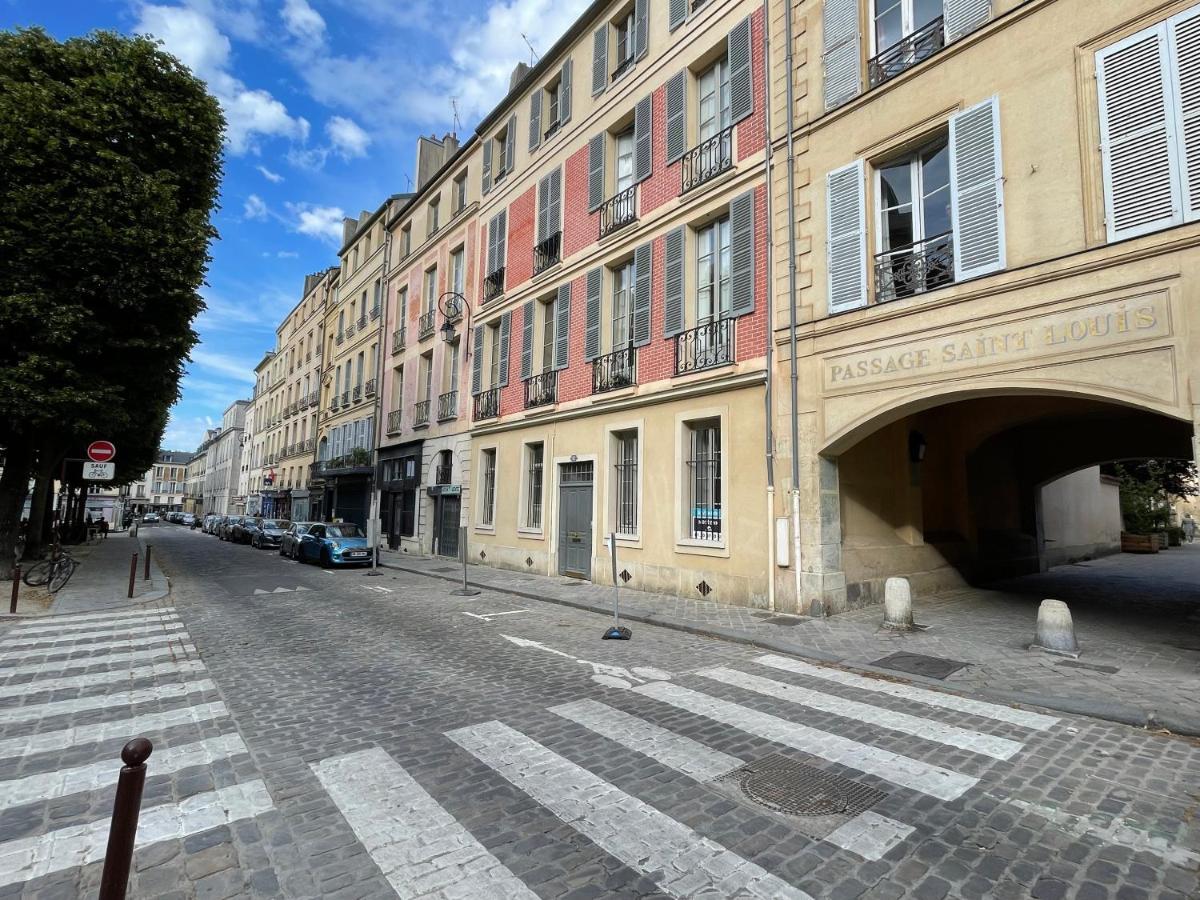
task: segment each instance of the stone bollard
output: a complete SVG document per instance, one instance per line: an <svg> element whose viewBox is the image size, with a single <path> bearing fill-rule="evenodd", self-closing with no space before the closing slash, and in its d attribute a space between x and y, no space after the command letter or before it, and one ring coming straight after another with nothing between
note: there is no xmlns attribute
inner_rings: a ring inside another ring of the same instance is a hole
<svg viewBox="0 0 1200 900"><path fill-rule="evenodd" d="M901 577L890 577L886 580L885 589L884 608L885 612L884 627L897 630L911 630L914 626L912 608L911 587L908 579Z"/></svg>
<svg viewBox="0 0 1200 900"><path fill-rule="evenodd" d="M1059 600L1045 599L1039 605L1035 642L1031 647L1062 655L1078 656L1078 646L1075 636L1072 617L1067 604Z"/></svg>

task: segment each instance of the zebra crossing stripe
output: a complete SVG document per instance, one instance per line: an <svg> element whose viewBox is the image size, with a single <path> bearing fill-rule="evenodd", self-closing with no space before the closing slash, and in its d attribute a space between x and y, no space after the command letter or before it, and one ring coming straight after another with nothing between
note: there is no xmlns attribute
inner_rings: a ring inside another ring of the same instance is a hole
<svg viewBox="0 0 1200 900"><path fill-rule="evenodd" d="M847 699L745 673L724 666L695 672L699 676L771 697L935 742L1007 761L1022 749L1022 743Z"/></svg>
<svg viewBox="0 0 1200 900"><path fill-rule="evenodd" d="M141 810L135 846L139 848L170 839L181 839L200 832L262 814L274 808L263 780L255 780L188 797L177 804L166 804ZM98 862L104 858L110 825L109 818L105 818L83 825L73 826L0 844L0 886L22 883L51 873Z"/></svg>
<svg viewBox="0 0 1200 900"><path fill-rule="evenodd" d="M42 635L63 634L69 638L71 631L102 628L114 629L158 622L179 621L179 616L172 614L157 614L153 616L141 615L126 615L101 621L56 623L51 625L39 623L27 625L12 632L11 636L23 638L32 635Z"/></svg>
<svg viewBox="0 0 1200 900"><path fill-rule="evenodd" d="M38 801L53 799L84 792L112 788L115 784L113 759L106 759L101 762L28 776L0 782L0 810ZM217 760L249 752L239 735L234 733L183 745L155 750L152 756L153 763L147 773L152 776L174 773L193 766L210 765Z"/></svg>
<svg viewBox="0 0 1200 900"><path fill-rule="evenodd" d="M106 694L39 704L33 704L12 708L0 709L0 724L35 721L52 716L70 714L97 709L103 709L183 697L193 692L211 691L217 688L211 679L202 679L197 681L160 685L139 689L113 692Z"/></svg>
<svg viewBox="0 0 1200 900"><path fill-rule="evenodd" d="M845 738L666 682L651 682L631 689L639 693L686 711L708 718L843 766L874 775L888 782L945 800L956 799L977 783L976 778Z"/></svg>
<svg viewBox="0 0 1200 900"><path fill-rule="evenodd" d="M743 761L646 721L636 716L594 700L582 700L552 707L549 711L578 724L619 744L658 761L664 765L700 781L710 781L742 766Z"/></svg>
<svg viewBox="0 0 1200 900"><path fill-rule="evenodd" d="M124 635L129 641L140 635L160 634L165 631L182 631L184 627L182 623L164 623L160 625L140 626L123 625L105 629L81 632L57 637L48 636L36 637L31 640L9 639L0 642L0 654L10 649L36 648L40 647L62 649L67 642L73 642L96 639L116 639Z"/></svg>
<svg viewBox="0 0 1200 900"><path fill-rule="evenodd" d="M67 627L80 623L101 622L118 619L143 617L148 619L175 612L175 607L168 607L131 610L123 610L104 613L76 614L71 614L46 618L26 620L14 626L14 631L21 630L26 631L52 625Z"/></svg>
<svg viewBox="0 0 1200 900"><path fill-rule="evenodd" d="M161 731L176 726L201 723L228 716L228 710L223 702L212 702L117 720L0 740L0 760L59 750L69 747L111 741L121 741L116 750L132 735Z"/></svg>
<svg viewBox="0 0 1200 900"><path fill-rule="evenodd" d="M824 840L851 851L868 860L878 860L914 832L914 828L868 810L859 814L825 837Z"/></svg>
<svg viewBox="0 0 1200 900"><path fill-rule="evenodd" d="M665 893L678 897L688 897L709 892L714 896L810 900L808 895L754 864L500 722L494 721L449 732L445 735L608 853L656 883Z"/></svg>
<svg viewBox="0 0 1200 900"><path fill-rule="evenodd" d="M121 650L138 650L152 645L186 641L189 637L185 631L154 634L144 637L132 637L109 641L79 645L59 644L32 649L8 651L0 646L0 662L68 653L90 653L94 651ZM80 661L86 660L103 663L104 657L94 655L90 657L77 657ZM0 666L0 676L9 670Z"/></svg>
<svg viewBox="0 0 1200 900"><path fill-rule="evenodd" d="M67 672L99 665L151 662L158 659L169 658L196 653L195 647L189 644L185 644L178 648L171 646L163 646L152 649L65 660L59 660L23 666L0 668L0 678L11 678L19 676L31 676L38 677L62 675ZM35 685L27 684L27 688Z"/></svg>
<svg viewBox="0 0 1200 900"><path fill-rule="evenodd" d="M179 675L197 674L205 671L205 665L198 661L160 663L138 667L41 680L0 686L0 700L66 689L79 689L124 682L145 678Z"/></svg>
<svg viewBox="0 0 1200 900"><path fill-rule="evenodd" d="M898 698L966 713L1044 732L1060 722L1059 718L937 691L927 690L910 685L864 676L838 669L817 666L798 660L775 655L764 655L754 660L757 664L832 682L865 691L887 694Z"/></svg>
<svg viewBox="0 0 1200 900"><path fill-rule="evenodd" d="M312 770L372 858L401 898L440 897L524 898L535 900L536 896L430 796L398 763L379 747L310 764ZM453 888L453 894L442 889Z"/></svg>

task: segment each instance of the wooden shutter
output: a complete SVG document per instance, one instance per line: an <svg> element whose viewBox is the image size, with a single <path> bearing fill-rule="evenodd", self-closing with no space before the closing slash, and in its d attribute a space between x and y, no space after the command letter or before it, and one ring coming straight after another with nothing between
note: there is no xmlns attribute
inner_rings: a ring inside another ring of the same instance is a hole
<svg viewBox="0 0 1200 900"><path fill-rule="evenodd" d="M561 232L562 170L560 166L552 171L548 177L546 236L548 238Z"/></svg>
<svg viewBox="0 0 1200 900"><path fill-rule="evenodd" d="M547 228L548 198L550 185L548 176L539 180L537 190L536 243L539 244L546 239L548 232Z"/></svg>
<svg viewBox="0 0 1200 900"><path fill-rule="evenodd" d="M679 72L668 80L666 88L666 141L667 165L680 158L687 151L686 112L686 70Z"/></svg>
<svg viewBox="0 0 1200 900"><path fill-rule="evenodd" d="M960 280L1000 270L1005 267L1005 247L999 113L998 98L993 98L950 118L951 211L954 235L955 279Z"/></svg>
<svg viewBox="0 0 1200 900"><path fill-rule="evenodd" d="M555 350L554 369L559 370L567 368L569 360L569 341L571 288L569 283L560 286L556 299L555 314Z"/></svg>
<svg viewBox="0 0 1200 900"><path fill-rule="evenodd" d="M490 275L496 271L498 267L497 260L497 236L498 230L497 226L499 217L495 216L489 221L488 226L487 263L487 269L486 274Z"/></svg>
<svg viewBox="0 0 1200 900"><path fill-rule="evenodd" d="M570 120L571 114L572 87L573 81L573 61L569 57L563 64L560 75L559 120L560 125L565 124Z"/></svg>
<svg viewBox="0 0 1200 900"><path fill-rule="evenodd" d="M594 212L604 201L604 164L605 134L601 133L592 137L589 142L589 169L588 202L589 212Z"/></svg>
<svg viewBox="0 0 1200 900"><path fill-rule="evenodd" d="M635 0L634 25L634 60L641 59L646 55L648 48L648 0Z"/></svg>
<svg viewBox="0 0 1200 900"><path fill-rule="evenodd" d="M735 317L753 313L755 305L754 283L756 274L754 230L755 216L755 190L751 189L734 198L730 204L730 262L731 314Z"/></svg>
<svg viewBox="0 0 1200 900"><path fill-rule="evenodd" d="M831 313L862 307L866 304L866 239L864 191L865 187L864 161L860 160L829 173L827 178L828 306Z"/></svg>
<svg viewBox="0 0 1200 900"><path fill-rule="evenodd" d="M503 387L508 385L509 377L511 310L503 314L500 319L500 325L498 337L500 342L500 354L499 358L500 376L499 386Z"/></svg>
<svg viewBox="0 0 1200 900"><path fill-rule="evenodd" d="M823 56L825 109L830 110L839 106L856 96L859 92L861 84L858 19L859 5L858 0L825 0L823 12Z"/></svg>
<svg viewBox="0 0 1200 900"><path fill-rule="evenodd" d="M532 362L534 327L535 300L529 300L524 304L521 367L521 380L529 379L532 375Z"/></svg>
<svg viewBox="0 0 1200 900"><path fill-rule="evenodd" d="M652 244L648 242L637 247L634 252L633 342L638 347L648 344L651 338L652 274Z"/></svg>
<svg viewBox="0 0 1200 900"><path fill-rule="evenodd" d="M729 67L730 109L732 123L737 123L752 114L754 101L751 72L751 41L750 20L748 16L732 28L727 37L727 56Z"/></svg>
<svg viewBox="0 0 1200 900"><path fill-rule="evenodd" d="M512 172L515 165L516 128L517 120L515 112L509 119L507 129L507 139L505 143L505 172Z"/></svg>
<svg viewBox="0 0 1200 900"><path fill-rule="evenodd" d="M989 20L991 13L991 0L943 0L944 32L947 43L962 37L979 28Z"/></svg>
<svg viewBox="0 0 1200 900"><path fill-rule="evenodd" d="M607 85L608 74L607 69L608 24L606 23L594 32L593 39L593 78L592 95L596 96L604 91Z"/></svg>
<svg viewBox="0 0 1200 900"><path fill-rule="evenodd" d="M474 337L472 351L472 374L471 391L473 396L478 395L482 388L482 361L484 353L483 343L484 339L484 326L478 324L474 329Z"/></svg>
<svg viewBox="0 0 1200 900"><path fill-rule="evenodd" d="M498 269L506 267L506 251L507 219L506 210L499 213L495 218L497 222L496 249L496 268Z"/></svg>
<svg viewBox="0 0 1200 900"><path fill-rule="evenodd" d="M1200 217L1200 13L1193 9L1168 19L1167 25L1173 76L1170 81L1174 102L1183 215L1185 220L1192 221Z"/></svg>
<svg viewBox="0 0 1200 900"><path fill-rule="evenodd" d="M689 0L669 0L669 30L673 31L686 20L688 14Z"/></svg>
<svg viewBox="0 0 1200 900"><path fill-rule="evenodd" d="M537 87L533 92L530 99L529 142L529 151L534 151L541 143L541 123L542 89Z"/></svg>
<svg viewBox="0 0 1200 900"><path fill-rule="evenodd" d="M666 233L664 251L664 313L663 336L669 338L683 331L685 326L684 299L684 246L686 225Z"/></svg>
<svg viewBox="0 0 1200 900"><path fill-rule="evenodd" d="M601 340L600 329L602 298L602 269L598 267L587 272L586 290L587 294L586 305L585 361L591 361L600 355L600 348Z"/></svg>
<svg viewBox="0 0 1200 900"><path fill-rule="evenodd" d="M634 171L635 181L639 182L649 177L652 173L652 95L648 95L636 104L634 119Z"/></svg>
<svg viewBox="0 0 1200 900"><path fill-rule="evenodd" d="M492 141L485 138L484 142L482 160L482 194L487 196L492 186Z"/></svg>

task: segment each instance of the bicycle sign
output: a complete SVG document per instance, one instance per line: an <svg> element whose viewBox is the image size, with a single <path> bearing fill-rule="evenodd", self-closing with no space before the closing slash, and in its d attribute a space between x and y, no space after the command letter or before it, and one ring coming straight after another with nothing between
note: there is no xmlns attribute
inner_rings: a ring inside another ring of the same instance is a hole
<svg viewBox="0 0 1200 900"><path fill-rule="evenodd" d="M98 462L84 461L82 467L82 476L83 480L96 481L105 481L113 479L115 471L115 463L109 462Z"/></svg>

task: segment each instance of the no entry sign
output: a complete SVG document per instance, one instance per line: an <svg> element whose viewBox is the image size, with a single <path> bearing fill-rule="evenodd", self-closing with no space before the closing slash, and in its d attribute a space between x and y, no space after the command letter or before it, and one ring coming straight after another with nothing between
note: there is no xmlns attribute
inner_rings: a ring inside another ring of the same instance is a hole
<svg viewBox="0 0 1200 900"><path fill-rule="evenodd" d="M91 443L87 449L87 454L90 460L94 462L107 462L111 460L115 457L115 447L113 443L103 440L99 440Z"/></svg>

